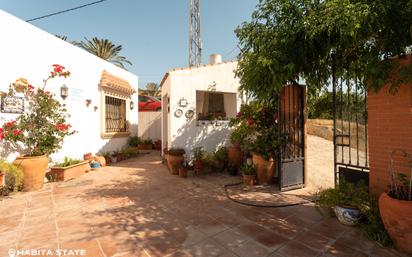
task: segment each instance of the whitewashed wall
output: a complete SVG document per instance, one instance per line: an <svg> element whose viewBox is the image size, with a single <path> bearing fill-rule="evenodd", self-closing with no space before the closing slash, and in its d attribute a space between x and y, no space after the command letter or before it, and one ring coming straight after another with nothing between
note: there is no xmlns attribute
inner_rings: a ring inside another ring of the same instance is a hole
<svg viewBox="0 0 412 257"><path fill-rule="evenodd" d="M138 136L142 138L143 139L149 139L156 140L161 139L161 112L139 112Z"/></svg>
<svg viewBox="0 0 412 257"><path fill-rule="evenodd" d="M65 139L63 148L56 154L52 155L53 159L58 160L66 156L82 158L83 154L89 152L96 153L100 151L110 151L118 149L126 144L127 138L102 139L100 128L100 111L101 106L98 86L103 70L128 81L132 87L137 90L138 84L137 76L105 61L44 31L0 10L0 33L1 37L0 50L0 91L7 91L8 85L17 78L22 77L27 78L34 86L42 84L42 80L48 76L52 64L59 64L65 66L72 74L69 78L65 79L60 78L51 80L46 89L56 94L57 98L66 104L71 115L70 122L75 130L80 132ZM137 94L133 94L132 99L136 107L130 112L131 133L137 134L138 111L137 104ZM69 88L69 97L63 101L60 97L59 89L62 84L66 84ZM16 117L12 114L0 113L0 124ZM9 154L2 149L0 154L10 160L14 158L15 154ZM85 99L92 99L91 105L86 108ZM94 106L99 107L95 112Z"/></svg>
<svg viewBox="0 0 412 257"><path fill-rule="evenodd" d="M197 113L196 106L196 90L209 91L213 88L217 92L236 93L235 109L236 113L240 108L242 101L241 96L238 91L239 85L239 80L235 76L234 71L237 66L237 62L229 62L212 65L208 65L189 69L179 69L169 72L169 75L163 85L162 95L168 93L170 98L169 128L167 136L163 134L163 138L169 137L168 147L181 147L185 149L187 153L190 153L194 147L201 146L208 151L213 151L218 147L222 145L229 145L231 130L226 122L221 122L217 125L208 123L204 124L197 122L196 117L188 120L184 115L178 119L174 114L177 109L182 109L184 113L190 109ZM188 107L179 107L179 100L184 97L188 102ZM163 111L163 115L167 114Z"/></svg>

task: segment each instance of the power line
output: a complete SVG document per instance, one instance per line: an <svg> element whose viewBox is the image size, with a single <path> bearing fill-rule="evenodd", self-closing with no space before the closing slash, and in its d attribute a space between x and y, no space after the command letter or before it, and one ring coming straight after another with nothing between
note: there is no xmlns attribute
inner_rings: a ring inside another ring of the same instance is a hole
<svg viewBox="0 0 412 257"><path fill-rule="evenodd" d="M57 12L53 13L38 17L27 20L26 21L26 22L30 22L41 19L46 18L57 15L68 12L79 9L93 5L107 1L108 0L101 0L86 4L72 8Z"/></svg>

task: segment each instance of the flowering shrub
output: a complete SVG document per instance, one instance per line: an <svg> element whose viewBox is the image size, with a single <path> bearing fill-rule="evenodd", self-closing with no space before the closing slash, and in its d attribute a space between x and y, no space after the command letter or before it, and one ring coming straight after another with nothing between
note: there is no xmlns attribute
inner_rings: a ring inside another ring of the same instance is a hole
<svg viewBox="0 0 412 257"><path fill-rule="evenodd" d="M280 148L284 141L284 137L279 134L278 113L277 109L272 107L254 102L249 103L251 104L242 104L240 111L236 117L231 119L230 124L233 128L231 136L231 140L233 144L240 144L243 150L257 153L261 155L266 159L275 158Z"/></svg>
<svg viewBox="0 0 412 257"><path fill-rule="evenodd" d="M10 85L8 93L2 93L3 95L14 96L18 93L23 94L25 101L24 112L14 120L5 122L0 129L0 140L4 140L12 150L18 151L30 156L34 156L47 155L55 152L61 148L64 137L71 135L76 132L71 130L71 125L66 123L67 113L66 107L55 100L53 94L45 90L46 85L49 80L58 77L62 77L66 78L70 76L70 72L65 70L63 66L55 64L48 78L44 80L43 86L36 89L24 79L19 79Z"/></svg>

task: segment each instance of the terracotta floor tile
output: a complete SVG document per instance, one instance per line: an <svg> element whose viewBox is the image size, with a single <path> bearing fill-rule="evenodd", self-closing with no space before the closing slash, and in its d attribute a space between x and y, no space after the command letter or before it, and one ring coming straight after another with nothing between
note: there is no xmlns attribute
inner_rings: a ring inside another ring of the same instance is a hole
<svg viewBox="0 0 412 257"><path fill-rule="evenodd" d="M251 240L239 245L237 248L233 249L233 252L240 257L261 257L269 255L269 254L273 251L256 242L252 240Z"/></svg>
<svg viewBox="0 0 412 257"><path fill-rule="evenodd" d="M333 241L333 240L323 236L314 233L310 231L306 231L308 232L302 232L304 233L298 235L294 240L312 248L313 249L318 251L322 251L326 249Z"/></svg>
<svg viewBox="0 0 412 257"><path fill-rule="evenodd" d="M250 240L251 239L242 234L237 231L231 229L222 232L214 236L213 239L215 240L223 246L228 249L232 250L248 240Z"/></svg>
<svg viewBox="0 0 412 257"><path fill-rule="evenodd" d="M219 256L223 254L228 251L222 246L212 239L206 239L194 245L187 249L184 250L186 250L191 254L194 256L198 257L209 256Z"/></svg>
<svg viewBox="0 0 412 257"><path fill-rule="evenodd" d="M359 235L359 228L350 228L340 225L336 219L323 218L311 204L281 208L258 208L241 205L227 199L222 185L242 179L216 173L203 174L185 179L169 175L166 166L161 163L157 152L152 152L87 174L75 180L48 184L42 190L28 193L22 192L0 199L0 256L7 256L8 248L15 247L18 242L20 247L57 247L58 243L62 249L87 249L87 256L124 257L205 256L236 257L270 256L274 257L307 256L321 254L325 257L354 255L358 257L405 257L397 251L379 247L374 243Z"/></svg>
<svg viewBox="0 0 412 257"><path fill-rule="evenodd" d="M319 252L312 249L300 243L293 241L292 241L287 244L275 252L286 257L315 257L319 255Z"/></svg>

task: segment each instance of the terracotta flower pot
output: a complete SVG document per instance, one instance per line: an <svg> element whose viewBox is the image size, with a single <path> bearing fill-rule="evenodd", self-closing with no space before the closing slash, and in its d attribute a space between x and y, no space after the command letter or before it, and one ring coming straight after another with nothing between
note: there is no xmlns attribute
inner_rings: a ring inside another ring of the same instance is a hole
<svg viewBox="0 0 412 257"><path fill-rule="evenodd" d="M93 158L92 153L87 153L83 155L83 159L86 160L90 161L94 159Z"/></svg>
<svg viewBox="0 0 412 257"><path fill-rule="evenodd" d="M161 150L161 140L158 140L154 142L154 149L157 150Z"/></svg>
<svg viewBox="0 0 412 257"><path fill-rule="evenodd" d="M195 160L193 164L194 168L195 173L196 172L200 172L202 169L202 161L200 160Z"/></svg>
<svg viewBox="0 0 412 257"><path fill-rule="evenodd" d="M69 167L52 167L50 171L47 175L51 177L52 181L66 181L72 179L77 178L84 174L90 168L88 160L80 163L68 166Z"/></svg>
<svg viewBox="0 0 412 257"><path fill-rule="evenodd" d="M111 164L111 157L109 156L104 156L106 163L107 166Z"/></svg>
<svg viewBox="0 0 412 257"><path fill-rule="evenodd" d="M153 149L153 145L151 144L139 144L138 147L139 150L151 150Z"/></svg>
<svg viewBox="0 0 412 257"><path fill-rule="evenodd" d="M39 189L43 187L46 170L49 162L49 158L45 155L40 156L21 156L17 157L13 164L21 168L24 174L23 187L23 191L31 191Z"/></svg>
<svg viewBox="0 0 412 257"><path fill-rule="evenodd" d="M184 167L180 167L179 170L179 176L183 178L186 178L187 176L187 169Z"/></svg>
<svg viewBox="0 0 412 257"><path fill-rule="evenodd" d="M235 147L231 146L233 147L228 147L228 159L229 163L238 167L242 164L242 153L240 148L239 147Z"/></svg>
<svg viewBox="0 0 412 257"><path fill-rule="evenodd" d="M275 175L275 169L276 167L274 159L266 160L260 155L253 152L252 161L256 168L257 179L258 183L263 185L266 184L273 184Z"/></svg>
<svg viewBox="0 0 412 257"><path fill-rule="evenodd" d="M255 175L243 175L243 181L244 185L249 185L247 186L255 185L256 177Z"/></svg>
<svg viewBox="0 0 412 257"><path fill-rule="evenodd" d="M400 200L395 199L391 197L386 193L381 193L379 200L379 208L381 216L384 226L391 238L394 242L396 248L400 251L410 254L412 254L412 201Z"/></svg>
<svg viewBox="0 0 412 257"><path fill-rule="evenodd" d="M184 161L184 159L183 155L174 155L168 154L167 160L168 162L169 172L174 175L178 175L179 174L179 170L177 169L183 165Z"/></svg>

